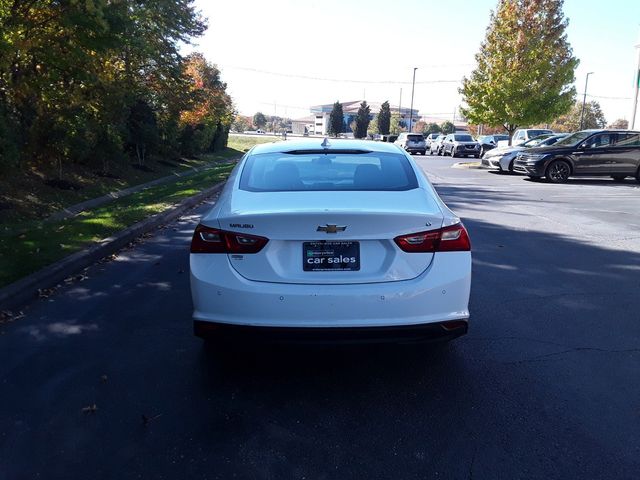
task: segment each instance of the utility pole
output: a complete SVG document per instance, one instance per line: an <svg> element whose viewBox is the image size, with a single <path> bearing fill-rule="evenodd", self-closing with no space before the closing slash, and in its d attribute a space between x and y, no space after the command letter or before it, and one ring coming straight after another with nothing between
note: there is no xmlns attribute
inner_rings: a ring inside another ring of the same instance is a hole
<svg viewBox="0 0 640 480"><path fill-rule="evenodd" d="M589 72L586 74L585 87L583 94L583 100L581 112L580 123L580 130L584 129L583 128L584 109L585 109L586 98L587 90L589 75L593 74L595 72Z"/></svg>
<svg viewBox="0 0 640 480"><path fill-rule="evenodd" d="M413 131L412 130L413 107L414 94L415 80L415 76L417 68L418 67L414 67L413 70L412 93L411 96L410 117L409 126L409 132Z"/></svg>
<svg viewBox="0 0 640 480"><path fill-rule="evenodd" d="M639 43L635 47L638 53L638 60L635 75L634 90L632 110L632 113L629 126L630 129L635 129L638 105L638 101L640 86L640 34L639 36Z"/></svg>

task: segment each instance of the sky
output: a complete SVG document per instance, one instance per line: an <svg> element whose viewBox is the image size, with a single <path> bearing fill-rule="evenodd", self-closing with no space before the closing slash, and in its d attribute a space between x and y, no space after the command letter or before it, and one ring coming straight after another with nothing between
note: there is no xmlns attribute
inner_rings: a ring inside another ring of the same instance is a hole
<svg viewBox="0 0 640 480"><path fill-rule="evenodd" d="M376 0L252 0L218 1L196 0L195 5L207 19L209 27L205 35L196 40L191 48L203 52L208 60L218 65L238 111L248 116L260 111L266 114L297 118L309 116L309 106L363 99L372 102L388 101L397 106L402 94L402 107L410 105L413 68L417 66L413 105L422 114L449 121L462 100L458 92L461 78L473 70L474 60L497 0L460 0L453 2L426 0L406 0L399 2ZM633 45L640 44L640 0L565 0L564 13L569 20L568 39L580 64L576 71L576 89L582 99L586 72L591 72L586 99L599 101L608 122L630 117L637 52Z"/></svg>

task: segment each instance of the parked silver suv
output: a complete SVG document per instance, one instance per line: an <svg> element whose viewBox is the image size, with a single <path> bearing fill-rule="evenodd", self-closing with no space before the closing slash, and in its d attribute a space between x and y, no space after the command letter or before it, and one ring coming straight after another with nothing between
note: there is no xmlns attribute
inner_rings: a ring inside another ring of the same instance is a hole
<svg viewBox="0 0 640 480"><path fill-rule="evenodd" d="M448 134L442 144L443 155L450 154L452 157L473 155L476 159L480 157L480 144L469 134L456 133L454 134Z"/></svg>
<svg viewBox="0 0 640 480"><path fill-rule="evenodd" d="M423 134L418 133L414 133L402 132L394 143L402 148L406 151L410 153L420 153L425 156L427 149L425 139Z"/></svg>

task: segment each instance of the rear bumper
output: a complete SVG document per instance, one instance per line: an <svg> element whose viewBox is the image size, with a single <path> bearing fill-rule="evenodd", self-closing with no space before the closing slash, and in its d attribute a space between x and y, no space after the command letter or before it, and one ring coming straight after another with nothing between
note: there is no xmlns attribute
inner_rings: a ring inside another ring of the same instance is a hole
<svg viewBox="0 0 640 480"><path fill-rule="evenodd" d="M248 280L237 273L230 265L226 255L191 254L191 289L194 307L193 320L198 321L256 327L317 328L344 328L397 327L427 324L467 319L471 279L471 252L442 252L435 254L428 269L414 279L380 283L340 284L293 284L264 282Z"/></svg>
<svg viewBox="0 0 640 480"><path fill-rule="evenodd" d="M393 343L424 343L451 340L467 333L469 322L465 319L437 323L384 327L359 327L355 328L343 327L324 328L280 327L267 327L245 326L194 320L194 334L200 338L217 341L226 344L231 342L245 344L271 344L275 343L298 344L370 344Z"/></svg>

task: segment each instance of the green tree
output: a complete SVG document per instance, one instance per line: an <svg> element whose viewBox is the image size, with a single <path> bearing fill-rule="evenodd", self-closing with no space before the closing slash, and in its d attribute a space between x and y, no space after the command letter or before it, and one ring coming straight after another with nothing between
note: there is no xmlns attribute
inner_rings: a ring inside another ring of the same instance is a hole
<svg viewBox="0 0 640 480"><path fill-rule="evenodd" d="M378 133L385 135L389 134L390 130L391 114L389 102L386 101L382 103L380 110L377 117Z"/></svg>
<svg viewBox="0 0 640 480"><path fill-rule="evenodd" d="M572 132L580 130L580 122L582 114L582 102L576 101L567 114L561 116L554 121L550 126L554 131L563 132ZM585 102L584 110L583 129L589 129L604 128L607 123L598 101Z"/></svg>
<svg viewBox="0 0 640 480"><path fill-rule="evenodd" d="M391 134L397 135L402 132L406 131L406 124L398 114L392 114L390 122L390 129L389 129Z"/></svg>
<svg viewBox="0 0 640 480"><path fill-rule="evenodd" d="M192 0L158 0L154 2L139 2L132 0L83 0L52 2L48 0L0 1L0 102L21 133L19 148L22 159L40 159L58 164L60 172L63 160L94 162L105 153L120 151L128 138L128 122L132 108L142 100L158 115L158 128L175 125L181 103L179 99L187 92L182 70L183 59L179 52L179 45L189 43L191 37L202 34L206 26L194 8ZM162 131L155 141L159 142L168 137Z"/></svg>
<svg viewBox="0 0 640 480"><path fill-rule="evenodd" d="M370 122L370 108L364 100L360 105L360 106L356 115L355 124L356 122L356 128L354 131L354 138L365 138L367 134L367 130Z"/></svg>
<svg viewBox="0 0 640 480"><path fill-rule="evenodd" d="M257 112L253 117L253 124L257 129L261 129L265 127L267 123L267 119L265 115L261 112Z"/></svg>
<svg viewBox="0 0 640 480"><path fill-rule="evenodd" d="M430 123L426 124L423 130L423 135L428 135L434 133L439 133L442 131L440 126L436 123Z"/></svg>
<svg viewBox="0 0 640 480"><path fill-rule="evenodd" d="M128 121L129 142L135 151L139 166L145 165L146 154L149 149L155 147L158 143L158 132L156 115L146 101L138 100L131 108Z"/></svg>
<svg viewBox="0 0 640 480"><path fill-rule="evenodd" d="M453 133L457 130L456 129L453 123L449 121L444 121L440 126L440 131L444 134L448 134Z"/></svg>
<svg viewBox="0 0 640 480"><path fill-rule="evenodd" d="M503 125L511 138L516 127L548 122L570 110L575 98L574 73L579 61L574 57L565 32L568 22L564 19L562 10L563 0L500 0L495 12L491 12L491 20L485 37L476 56L477 66L469 78L464 77L461 91L467 106L461 110L472 124Z"/></svg>
<svg viewBox="0 0 640 480"><path fill-rule="evenodd" d="M372 136L378 133L379 133L378 118L378 116L375 116L370 122L367 129L367 136Z"/></svg>
<svg viewBox="0 0 640 480"><path fill-rule="evenodd" d="M328 131L329 135L336 137L344 131L344 119L343 108L339 101L336 101L333 105L332 110L330 114L329 120Z"/></svg>

